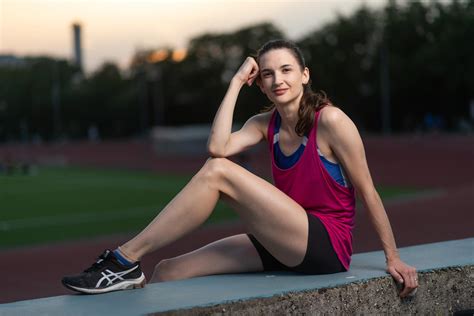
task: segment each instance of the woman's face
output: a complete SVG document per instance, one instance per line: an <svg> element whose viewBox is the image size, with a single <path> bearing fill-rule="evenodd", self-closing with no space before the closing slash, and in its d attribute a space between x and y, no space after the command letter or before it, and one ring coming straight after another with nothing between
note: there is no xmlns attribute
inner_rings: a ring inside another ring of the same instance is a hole
<svg viewBox="0 0 474 316"><path fill-rule="evenodd" d="M285 48L270 50L260 57L259 66L260 71L258 84L263 93L275 104L287 104L295 101L299 102L299 100L303 94L303 84L307 84L309 80L309 72L308 68L301 69L301 67L291 51Z"/></svg>

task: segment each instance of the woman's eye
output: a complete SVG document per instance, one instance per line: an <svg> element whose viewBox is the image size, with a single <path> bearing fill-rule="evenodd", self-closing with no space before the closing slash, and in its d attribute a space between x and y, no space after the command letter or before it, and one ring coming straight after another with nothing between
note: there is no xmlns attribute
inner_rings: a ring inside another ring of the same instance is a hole
<svg viewBox="0 0 474 316"><path fill-rule="evenodd" d="M284 68L286 69L283 69L283 73L287 73L291 71L292 70L288 68Z"/></svg>
<svg viewBox="0 0 474 316"><path fill-rule="evenodd" d="M267 78L271 76L271 73L264 73L261 75L265 78Z"/></svg>

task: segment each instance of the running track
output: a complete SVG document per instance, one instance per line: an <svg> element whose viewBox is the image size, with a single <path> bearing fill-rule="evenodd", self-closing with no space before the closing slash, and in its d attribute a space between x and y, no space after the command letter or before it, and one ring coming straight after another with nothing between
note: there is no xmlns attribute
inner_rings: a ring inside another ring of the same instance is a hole
<svg viewBox="0 0 474 316"><path fill-rule="evenodd" d="M401 200L384 201L399 246L465 238L474 236L472 229L474 221L474 169L471 164L474 159L474 136L431 135L427 136L364 137L367 156L375 184L413 186L428 189L427 193ZM9 249L0 252L0 262L3 275L0 285L0 303L70 293L59 284L62 275L79 272L90 264L105 248L112 248L132 237L123 235L29 248ZM65 145L27 146L10 145L0 147L0 159L8 156L16 160L27 159L41 163L66 162L74 165L120 167L157 171L174 169L183 172L196 171L205 160L206 156L180 157L158 157L150 144L139 141L125 141L96 144L78 143ZM205 226L169 246L143 259L144 272L149 276L155 264L161 259L174 256L192 250L216 239L245 231L240 222L211 226ZM361 252L382 249L362 206L358 206L354 239L354 252ZM258 175L269 176L268 158L265 153L264 147L247 158L246 162Z"/></svg>

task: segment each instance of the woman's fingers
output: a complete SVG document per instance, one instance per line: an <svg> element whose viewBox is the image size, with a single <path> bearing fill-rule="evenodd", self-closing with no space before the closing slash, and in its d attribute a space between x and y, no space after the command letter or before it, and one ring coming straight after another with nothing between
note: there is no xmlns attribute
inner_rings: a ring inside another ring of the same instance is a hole
<svg viewBox="0 0 474 316"><path fill-rule="evenodd" d="M248 56L235 75L242 80L245 84L246 82L249 86L253 83L257 77L259 73L259 68L254 58Z"/></svg>
<svg viewBox="0 0 474 316"><path fill-rule="evenodd" d="M247 81L248 86L251 86L258 76L259 72L258 74L258 69L254 72L256 73L251 73L249 76L248 80Z"/></svg>
<svg viewBox="0 0 474 316"><path fill-rule="evenodd" d="M250 87L251 85L257 77L259 73L259 68L256 62L253 58L249 57L247 59L251 67L248 77L247 83Z"/></svg>
<svg viewBox="0 0 474 316"><path fill-rule="evenodd" d="M400 292L400 297L405 297L411 295L413 295L415 290L418 286L417 274L415 269L411 267L410 267L403 272L404 283L405 285L401 293Z"/></svg>
<svg viewBox="0 0 474 316"><path fill-rule="evenodd" d="M400 297L402 297L403 298L408 296L412 294L413 294L417 287L413 281L409 280L403 283L405 283L405 287L404 285L402 292L401 290Z"/></svg>
<svg viewBox="0 0 474 316"><path fill-rule="evenodd" d="M398 283L403 283L404 281L404 280L401 274L398 273L393 267L389 267L387 270Z"/></svg>
<svg viewBox="0 0 474 316"><path fill-rule="evenodd" d="M387 270L398 283L403 284L403 287L400 293L400 297L405 297L414 294L418 286L418 282L416 269L412 267L407 265L401 261L398 261L388 266Z"/></svg>

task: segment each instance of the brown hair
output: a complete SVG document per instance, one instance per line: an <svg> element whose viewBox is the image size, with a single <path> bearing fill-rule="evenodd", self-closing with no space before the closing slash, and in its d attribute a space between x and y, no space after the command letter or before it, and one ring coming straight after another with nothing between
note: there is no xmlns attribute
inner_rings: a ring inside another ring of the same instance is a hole
<svg viewBox="0 0 474 316"><path fill-rule="evenodd" d="M311 90L311 79L308 83L303 85L304 87L303 94L298 111L299 118L294 130L299 136L303 136L311 131L314 121L314 112L319 110L327 105L331 105L331 101L327 97L324 91L320 91L316 93ZM257 63L260 64L260 58L266 53L272 50L279 49L288 49L296 59L302 71L306 68L303 55L300 49L293 43L289 41L278 39L280 40L273 40L266 43L258 50L256 58ZM266 107L260 112L267 112L272 110L276 106L272 104Z"/></svg>

